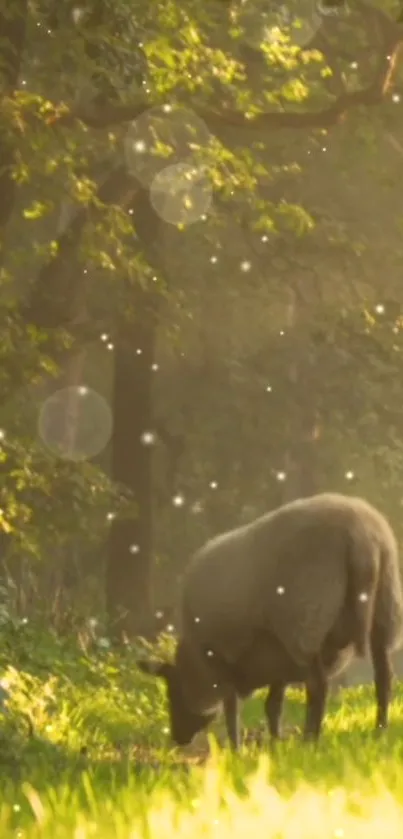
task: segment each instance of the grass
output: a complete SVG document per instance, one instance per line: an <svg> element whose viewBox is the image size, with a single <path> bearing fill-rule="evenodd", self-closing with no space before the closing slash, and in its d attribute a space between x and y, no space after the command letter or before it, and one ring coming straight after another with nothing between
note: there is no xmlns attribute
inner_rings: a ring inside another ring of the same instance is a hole
<svg viewBox="0 0 403 839"><path fill-rule="evenodd" d="M389 732L377 740L372 733L374 707L372 687L354 688L331 700L322 741L319 748L303 747L293 735L270 758L266 740L258 747L253 742L234 758L218 748L215 740L210 742L211 756L204 736L184 753L170 748L162 686L135 670L136 651L128 649L119 655L92 642L91 646L59 640L48 632L22 625L0 629L0 673L5 690L0 718L0 839L54 839L181 839L214 837L236 839L249 835L257 839L350 839L401 838L403 827L403 687L396 686ZM246 730L255 734L263 730L262 697L258 695L244 705L243 717ZM294 689L287 698L286 724L299 729L304 715L303 695ZM224 736L221 723L214 729L218 741Z"/></svg>

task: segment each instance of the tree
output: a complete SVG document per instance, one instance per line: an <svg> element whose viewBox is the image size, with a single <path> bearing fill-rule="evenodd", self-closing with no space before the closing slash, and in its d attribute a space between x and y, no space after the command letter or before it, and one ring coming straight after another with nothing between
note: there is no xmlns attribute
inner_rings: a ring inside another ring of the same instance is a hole
<svg viewBox="0 0 403 839"><path fill-rule="evenodd" d="M5 307L10 325L3 341L5 395L60 365L85 342L90 347L102 328L114 333L114 404L116 425L111 460L114 480L126 486L134 505L114 518L109 538L108 595L112 622L123 609L120 628L133 633L148 622L151 555L151 450L142 445L140 433L154 425L151 399L152 361L162 320L167 312L164 295L189 309L189 291L197 296L200 288L185 286L183 265L175 275L161 259L159 244L166 231L150 205L140 171L129 172L121 154L129 123L143 115L156 153L176 163L185 154L195 168L200 165L215 189L215 212L206 224L204 238L217 241L230 216L249 239L249 229L276 234L270 260L279 259L276 249L289 252L299 236L313 229L314 220L299 204L281 197L293 166L282 156L280 130L290 129L314 140L340 124L356 109L382 104L394 81L402 31L385 12L357 1L352 20L324 17L303 47L295 43L295 25L277 21L277 35L260 49L242 42L242 9L214 3L205 11L192 2L136 9L122 1L118 5L98 4L95 12L88 4L76 21L69 8L18 6L18 13L7 9L8 20L13 22L18 68L10 73L2 105L6 116L5 195L3 226L5 246L2 282L13 289ZM269 320L275 320L277 299L288 298L290 345L286 371L290 391L304 393L313 373L309 366L290 357L312 340L304 322L304 305L291 283L285 292L275 283L270 289ZM318 406L306 402L304 417L305 441L287 454L294 467L305 461L293 491L311 479ZM193 127L182 124L182 141L160 105L169 98L193 110ZM351 52L371 48L359 88L351 89ZM72 202L72 220L58 237L53 236L61 197ZM60 498L71 492L74 476L84 476L82 504L90 473L75 469L59 483ZM201 383L214 372L208 343L201 378ZM218 527L226 516L212 504L209 526ZM28 268L35 276L22 295L17 288ZM275 167L266 159L264 145L276 146ZM224 476L230 471L232 451L228 445L222 468ZM174 235L174 248L190 235L188 227ZM237 367L231 369L232 397L237 400ZM11 486L6 509L21 503ZM217 388L221 390L228 371L225 365L217 375ZM22 259L15 244L30 239ZM269 346L280 356L278 332ZM286 426L289 442L296 433L291 419ZM25 338L16 363L18 334ZM100 475L100 501L108 496ZM194 123L203 125L202 138L194 134ZM22 67L29 77L15 86ZM258 465L253 465L247 485L252 485ZM47 495L54 496L50 474ZM23 30L29 34L24 52ZM158 105L158 116L147 110ZM86 318L80 316L84 298Z"/></svg>

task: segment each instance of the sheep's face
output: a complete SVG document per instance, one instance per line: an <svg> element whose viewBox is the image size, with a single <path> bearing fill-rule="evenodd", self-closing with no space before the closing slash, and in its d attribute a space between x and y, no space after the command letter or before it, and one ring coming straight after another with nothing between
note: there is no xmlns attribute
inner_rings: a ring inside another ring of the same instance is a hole
<svg viewBox="0 0 403 839"><path fill-rule="evenodd" d="M190 744L196 734L205 729L215 717L215 713L202 714L193 712L187 704L179 672L176 666L172 664L141 661L138 666L144 672L164 679L167 687L168 707L170 722L170 733L175 744L182 747Z"/></svg>

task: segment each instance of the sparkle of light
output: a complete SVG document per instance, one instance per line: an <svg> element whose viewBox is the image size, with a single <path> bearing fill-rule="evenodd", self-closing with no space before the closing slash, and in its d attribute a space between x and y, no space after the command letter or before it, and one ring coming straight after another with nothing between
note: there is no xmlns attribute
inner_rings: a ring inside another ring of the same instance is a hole
<svg viewBox="0 0 403 839"><path fill-rule="evenodd" d="M151 431L145 431L141 436L141 442L145 445L153 445L155 441L155 434Z"/></svg>
<svg viewBox="0 0 403 839"><path fill-rule="evenodd" d="M136 554L138 553L140 549L138 545L136 544L132 544L131 546L130 544L129 550L131 554Z"/></svg>

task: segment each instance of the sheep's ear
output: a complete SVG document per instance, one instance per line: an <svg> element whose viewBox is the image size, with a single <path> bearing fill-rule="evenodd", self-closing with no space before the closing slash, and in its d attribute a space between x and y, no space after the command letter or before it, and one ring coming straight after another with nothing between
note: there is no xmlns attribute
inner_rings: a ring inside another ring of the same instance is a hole
<svg viewBox="0 0 403 839"><path fill-rule="evenodd" d="M168 678L174 666L165 662L161 662L150 660L143 659L136 662L140 670L145 673L157 677Z"/></svg>

